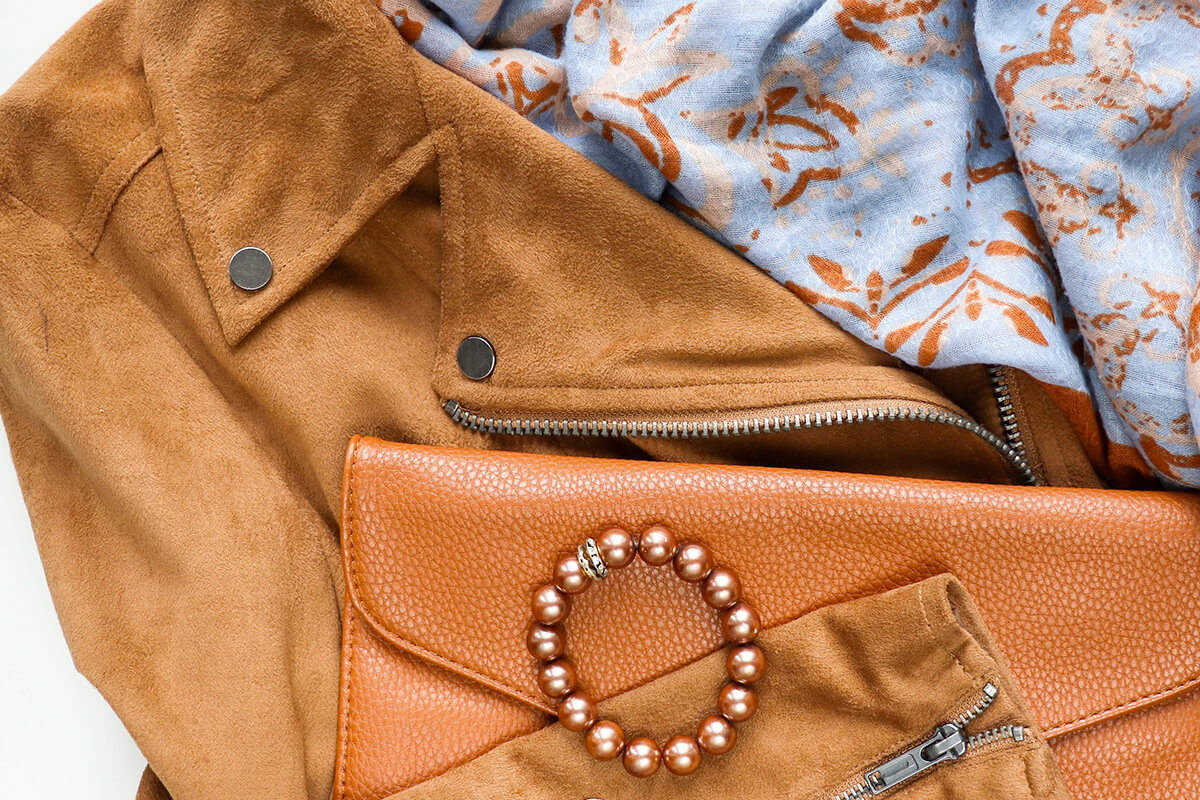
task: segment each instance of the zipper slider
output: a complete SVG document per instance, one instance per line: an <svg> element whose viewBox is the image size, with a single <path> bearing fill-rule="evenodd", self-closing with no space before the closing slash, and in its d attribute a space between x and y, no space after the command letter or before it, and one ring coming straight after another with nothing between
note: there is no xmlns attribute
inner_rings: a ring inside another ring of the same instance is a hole
<svg viewBox="0 0 1200 800"><path fill-rule="evenodd" d="M967 751L968 739L963 727L953 723L948 723L939 727L930 738L892 759L865 775L865 782L874 796L882 793L934 766L943 762L957 759Z"/></svg>

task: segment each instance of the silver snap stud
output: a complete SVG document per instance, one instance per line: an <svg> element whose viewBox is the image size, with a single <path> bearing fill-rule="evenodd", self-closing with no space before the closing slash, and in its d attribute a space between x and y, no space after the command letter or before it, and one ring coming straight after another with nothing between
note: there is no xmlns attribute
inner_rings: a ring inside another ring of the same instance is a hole
<svg viewBox="0 0 1200 800"><path fill-rule="evenodd" d="M273 264L268 254L258 247L248 246L240 249L233 254L229 262L229 272L232 282L241 289L252 291L259 290L268 284L273 274Z"/></svg>
<svg viewBox="0 0 1200 800"><path fill-rule="evenodd" d="M473 380L484 380L492 374L496 365L496 356L494 348L488 340L480 336L469 336L460 343L457 352L457 361L461 371L467 377Z"/></svg>

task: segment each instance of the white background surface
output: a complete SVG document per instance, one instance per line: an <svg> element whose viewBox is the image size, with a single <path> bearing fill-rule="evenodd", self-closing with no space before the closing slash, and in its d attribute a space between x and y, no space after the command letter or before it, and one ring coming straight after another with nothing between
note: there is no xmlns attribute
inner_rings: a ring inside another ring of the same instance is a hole
<svg viewBox="0 0 1200 800"><path fill-rule="evenodd" d="M75 670L56 618L11 459L7 438L0 437L0 650L0 798L133 800L145 761L121 723L97 691ZM94 4L94 0L0 0L0 92L5 91L59 37Z"/></svg>

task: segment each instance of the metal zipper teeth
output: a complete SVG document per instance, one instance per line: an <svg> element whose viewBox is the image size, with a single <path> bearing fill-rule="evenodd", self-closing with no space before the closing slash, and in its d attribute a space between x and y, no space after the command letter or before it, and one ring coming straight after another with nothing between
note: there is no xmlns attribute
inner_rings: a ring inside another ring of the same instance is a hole
<svg viewBox="0 0 1200 800"><path fill-rule="evenodd" d="M861 800L875 794L867 784L863 782L837 795L833 800Z"/></svg>
<svg viewBox="0 0 1200 800"><path fill-rule="evenodd" d="M1026 727L1019 725L1004 725L967 737L967 749L971 750L1003 741L1023 742L1027 731Z"/></svg>
<svg viewBox="0 0 1200 800"><path fill-rule="evenodd" d="M998 407L1001 425L1003 429L1005 441L1023 460L1027 459L1027 454L1015 409L1005 367L998 365L991 365L988 370Z"/></svg>
<svg viewBox="0 0 1200 800"><path fill-rule="evenodd" d="M997 699L999 691L995 684L988 682L982 688L979 700L952 720L950 721L962 728L966 728L969 724L983 714Z"/></svg>
<svg viewBox="0 0 1200 800"><path fill-rule="evenodd" d="M871 797L875 794L865 781L844 791L836 796L833 800L861 800L865 798Z"/></svg>
<svg viewBox="0 0 1200 800"><path fill-rule="evenodd" d="M442 405L445 412L462 427L480 433L517 436L565 436L686 439L779 433L849 424L908 421L950 425L977 435L1001 454L1026 485L1034 485L1038 480L1024 455L1001 438L977 423L961 415L939 409L906 407L859 407L829 411L717 420L687 420L655 421L507 418L487 417L464 409L457 401L449 400Z"/></svg>
<svg viewBox="0 0 1200 800"><path fill-rule="evenodd" d="M1019 743L1024 741L1028 730L1025 726L1008 724L996 727L967 737L965 741L965 748L962 755L956 756L953 760L964 757L972 751L988 746L1004 742L1010 742ZM877 791L865 780L837 795L833 800L861 800L890 792L901 784Z"/></svg>
<svg viewBox="0 0 1200 800"><path fill-rule="evenodd" d="M982 687L978 700L948 722L939 727L939 731L949 726L964 738L964 747L959 754L951 756L949 760L956 760L974 749L1006 740L1019 742L1024 740L1026 729L1019 725L1004 725L972 735L965 735L965 728L984 713L998 698L999 688L990 681ZM836 795L833 800L861 800L887 793L924 771L926 766L901 779L898 783L882 788L873 787L868 777L877 770L869 770L863 780ZM891 762L906 760L909 755L903 754ZM926 742L917 746L918 749L924 746Z"/></svg>

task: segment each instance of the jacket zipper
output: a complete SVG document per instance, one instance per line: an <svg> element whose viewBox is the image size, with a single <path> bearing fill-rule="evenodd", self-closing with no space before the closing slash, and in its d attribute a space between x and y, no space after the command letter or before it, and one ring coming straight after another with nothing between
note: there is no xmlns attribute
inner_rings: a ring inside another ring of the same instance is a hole
<svg viewBox="0 0 1200 800"><path fill-rule="evenodd" d="M1023 459L1028 459L1010 385L1008 368L1000 365L991 365L988 370L994 395L996 399L1005 442Z"/></svg>
<svg viewBox="0 0 1200 800"><path fill-rule="evenodd" d="M1025 484L1037 485L1037 478L1024 453L1007 383L993 378L993 385L1003 421L1006 407L1012 420L1011 427L1005 423L1005 437L998 436L976 422L962 415L931 406L867 406L843 407L817 411L798 409L764 416L642 420L560 418L521 418L491 417L467 410L454 400L445 401L442 408L458 425L475 432L515 436L561 436L686 439L764 434L851 424L912 421L953 426L974 434L998 451Z"/></svg>
<svg viewBox="0 0 1200 800"><path fill-rule="evenodd" d="M967 710L953 719L938 726L928 738L902 753L867 771L859 781L835 795L834 800L858 800L883 794L946 762L957 760L990 745L1006 742L1023 742L1028 732L1024 726L1008 724L991 728L975 734L968 733L967 726L980 716L995 700L1000 690L990 682L983 687L980 698Z"/></svg>

